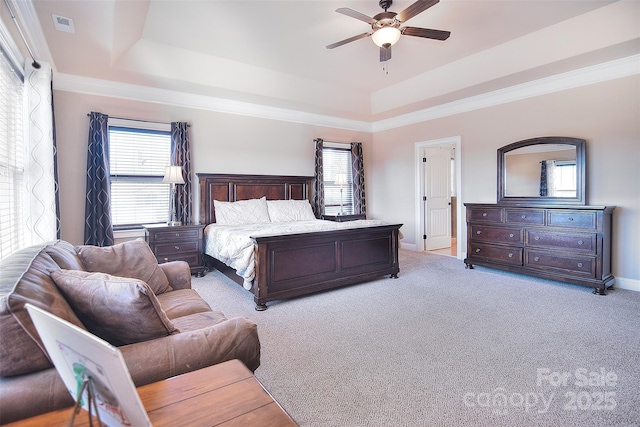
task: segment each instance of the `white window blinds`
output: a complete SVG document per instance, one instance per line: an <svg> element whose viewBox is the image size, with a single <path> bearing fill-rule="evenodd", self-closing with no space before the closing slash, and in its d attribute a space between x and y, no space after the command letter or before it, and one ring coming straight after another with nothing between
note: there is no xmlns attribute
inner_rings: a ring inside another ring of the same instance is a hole
<svg viewBox="0 0 640 427"><path fill-rule="evenodd" d="M24 246L25 233L24 226L24 200L26 188L24 163L25 159L25 144L23 132L23 122L25 103L23 83L0 48L0 259L5 257Z"/></svg>
<svg viewBox="0 0 640 427"><path fill-rule="evenodd" d="M324 181L325 215L353 214L353 195L351 159L351 151L348 149L330 148L325 147L323 150L323 177ZM347 183L341 185L339 180L342 176Z"/></svg>
<svg viewBox="0 0 640 427"><path fill-rule="evenodd" d="M115 229L131 228L138 227L142 224L167 222L169 214L169 184L162 184L165 169L170 163L171 136L169 131L161 131L110 126L109 130L110 146L111 202L112 222Z"/></svg>

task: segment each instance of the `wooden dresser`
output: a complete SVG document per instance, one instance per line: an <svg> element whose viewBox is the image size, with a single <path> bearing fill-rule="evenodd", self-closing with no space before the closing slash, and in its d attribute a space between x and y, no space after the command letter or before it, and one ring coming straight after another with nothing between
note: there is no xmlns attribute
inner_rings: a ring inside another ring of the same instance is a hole
<svg viewBox="0 0 640 427"><path fill-rule="evenodd" d="M162 224L160 225L144 225L146 241L155 255L159 263L180 260L188 262L192 273L198 276L202 276L205 270L205 266L203 260L203 233L204 225L192 225L170 226Z"/></svg>
<svg viewBox="0 0 640 427"><path fill-rule="evenodd" d="M596 294L606 294L606 288L612 286L615 280L612 274L611 255L612 213L615 207L609 206L590 206L580 205L572 206L477 204L466 203L467 221L467 257L464 261L467 268L479 265L551 279L593 287Z"/></svg>

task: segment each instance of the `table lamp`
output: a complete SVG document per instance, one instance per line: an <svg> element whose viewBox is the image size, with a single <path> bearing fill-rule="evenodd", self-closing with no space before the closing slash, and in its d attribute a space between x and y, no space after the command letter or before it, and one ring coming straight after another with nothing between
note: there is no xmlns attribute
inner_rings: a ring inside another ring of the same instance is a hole
<svg viewBox="0 0 640 427"><path fill-rule="evenodd" d="M175 198L175 184L184 184L185 182L183 178L183 171L182 166L167 166L165 170L165 174L162 182L171 184L170 199L170 205L169 212L170 220L166 223L170 226L182 225L181 221L177 221L176 213Z"/></svg>
<svg viewBox="0 0 640 427"><path fill-rule="evenodd" d="M334 183L335 185L339 185L340 187L340 211L339 215L343 215L343 186L348 184L347 177L348 176L344 173L340 173L336 174L336 179Z"/></svg>

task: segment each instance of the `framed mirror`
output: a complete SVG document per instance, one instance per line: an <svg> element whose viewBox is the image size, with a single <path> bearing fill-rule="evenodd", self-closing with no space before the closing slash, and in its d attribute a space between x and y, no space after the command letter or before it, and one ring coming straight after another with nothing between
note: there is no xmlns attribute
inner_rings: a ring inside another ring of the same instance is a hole
<svg viewBox="0 0 640 427"><path fill-rule="evenodd" d="M569 204L586 205L585 170L586 158L586 141L582 139L566 137L542 137L519 141L505 146L498 149L498 176L497 197L498 203L523 204L552 204L556 205Z"/></svg>

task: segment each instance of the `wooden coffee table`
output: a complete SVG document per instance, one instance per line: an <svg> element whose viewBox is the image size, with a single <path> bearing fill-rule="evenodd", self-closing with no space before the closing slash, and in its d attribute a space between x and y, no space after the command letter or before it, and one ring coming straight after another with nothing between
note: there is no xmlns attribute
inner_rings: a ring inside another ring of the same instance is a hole
<svg viewBox="0 0 640 427"><path fill-rule="evenodd" d="M298 425L271 396L240 360L232 360L137 388L141 400L154 427L169 426L254 426L267 427L294 426ZM13 423L7 426L66 426L71 418L72 408L67 408ZM87 412L83 411L76 416L74 426L90 426Z"/></svg>

